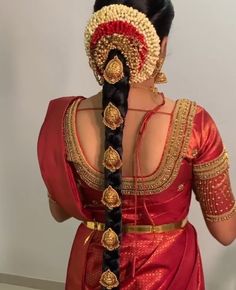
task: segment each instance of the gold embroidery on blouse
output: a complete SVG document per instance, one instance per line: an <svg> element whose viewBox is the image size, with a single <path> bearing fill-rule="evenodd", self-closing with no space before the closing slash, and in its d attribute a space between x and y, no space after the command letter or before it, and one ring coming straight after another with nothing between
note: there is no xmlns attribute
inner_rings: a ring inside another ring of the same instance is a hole
<svg viewBox="0 0 236 290"><path fill-rule="evenodd" d="M193 165L193 169L194 175L196 178L203 179L205 180L206 179L212 178L218 175L223 172L227 169L229 168L228 155L226 150L224 149L220 155L216 158L210 161L199 164L197 164Z"/></svg>
<svg viewBox="0 0 236 290"><path fill-rule="evenodd" d="M222 214L218 215L205 215L206 220L211 222L215 222L229 220L235 213L236 215L236 202L234 202L234 206L228 211Z"/></svg>
<svg viewBox="0 0 236 290"><path fill-rule="evenodd" d="M203 214L206 220L213 222L218 221L222 221L230 218L234 213L236 211L235 206L235 198L232 191L230 179L229 174L229 164L228 155L224 147L221 154L216 158L210 161L199 164L193 165L194 182L193 185L194 192L196 196L196 200L200 203Z"/></svg>
<svg viewBox="0 0 236 290"><path fill-rule="evenodd" d="M177 176L183 159L186 155L192 131L193 121L197 107L196 103L187 99L178 99L173 114L173 120L170 126L170 131L160 164L155 173L150 176L146 176L143 178L145 186L143 189L142 184L142 179L137 177L137 189L136 193L141 195L158 193L166 189L170 186ZM104 173L98 171L91 167L86 160L82 151L77 137L76 126L76 115L77 107L81 99L78 98L70 105L66 112L64 125L67 154L67 159L73 162L76 169L81 178L85 182L92 188L96 190L102 191L105 189L104 182ZM134 181L133 177L122 177L122 186L121 193L129 195L134 193Z"/></svg>
<svg viewBox="0 0 236 290"><path fill-rule="evenodd" d="M178 192L180 192L184 190L184 184L180 184L177 189Z"/></svg>

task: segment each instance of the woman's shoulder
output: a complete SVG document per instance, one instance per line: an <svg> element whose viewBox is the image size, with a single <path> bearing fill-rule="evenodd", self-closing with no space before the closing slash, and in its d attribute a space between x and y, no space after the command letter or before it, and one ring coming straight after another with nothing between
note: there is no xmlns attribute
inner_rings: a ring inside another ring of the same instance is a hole
<svg viewBox="0 0 236 290"><path fill-rule="evenodd" d="M211 117L211 116L208 110L205 106L194 99L190 98L179 98L175 100L175 102L181 104L182 106L186 105L184 106L194 107L195 109L195 114L194 114L196 118L201 118L205 116L207 116ZM171 99L172 101L174 100L172 99Z"/></svg>

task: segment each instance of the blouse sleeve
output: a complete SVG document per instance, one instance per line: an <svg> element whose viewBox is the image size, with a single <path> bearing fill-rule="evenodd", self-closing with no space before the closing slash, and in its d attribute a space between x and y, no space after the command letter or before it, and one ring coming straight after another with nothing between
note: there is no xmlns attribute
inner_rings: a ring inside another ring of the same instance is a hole
<svg viewBox="0 0 236 290"><path fill-rule="evenodd" d="M202 107L198 117L198 130L196 155L193 161L193 190L196 196L196 199L200 204L204 217L208 221L213 222L222 221L230 218L236 211L236 207L235 198L232 192L229 174L229 161L228 154L224 146L218 129L214 121L208 112Z"/></svg>

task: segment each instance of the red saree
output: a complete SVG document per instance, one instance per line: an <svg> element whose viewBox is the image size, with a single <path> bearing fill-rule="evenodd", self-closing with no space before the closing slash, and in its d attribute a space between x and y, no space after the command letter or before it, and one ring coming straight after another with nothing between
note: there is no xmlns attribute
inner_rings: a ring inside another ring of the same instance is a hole
<svg viewBox="0 0 236 290"><path fill-rule="evenodd" d="M134 214L134 185L131 177L125 177L122 181L122 216L123 224L132 224L136 220L137 224L144 225L152 224L159 225L177 222L183 219L188 215L191 198L191 192L193 188L201 207L205 219L215 221L230 217L235 211L235 203L230 186L228 171L228 160L221 138L214 122L207 112L194 102L184 99L179 99L173 113L173 120L168 140L159 167L153 174L137 180L137 215ZM62 97L51 101L39 135L38 144L38 156L41 173L47 189L55 200L72 216L80 220L95 220L99 222L104 222L104 207L101 201L103 188L103 175L91 167L84 156L76 135L75 116L80 97ZM162 233L126 233L122 235L120 289L127 290L141 289L146 290L205 290L204 278L196 231L189 221L184 228ZM66 290L95 290L101 289L99 282L102 271L102 259L103 247L101 243L102 231L88 229L84 224L80 224L75 236L70 255L67 271Z"/></svg>

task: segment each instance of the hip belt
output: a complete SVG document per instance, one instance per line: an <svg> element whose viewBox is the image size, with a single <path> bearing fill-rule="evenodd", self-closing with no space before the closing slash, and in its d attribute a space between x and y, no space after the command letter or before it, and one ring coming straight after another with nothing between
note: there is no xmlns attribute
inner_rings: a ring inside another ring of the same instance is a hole
<svg viewBox="0 0 236 290"><path fill-rule="evenodd" d="M124 224L122 227L122 231L126 233L160 233L167 232L172 230L184 228L188 221L187 217L182 220L174 223L173 223L158 225L138 225ZM84 225L93 230L104 231L105 229L105 225L106 224L95 221L83 221Z"/></svg>

